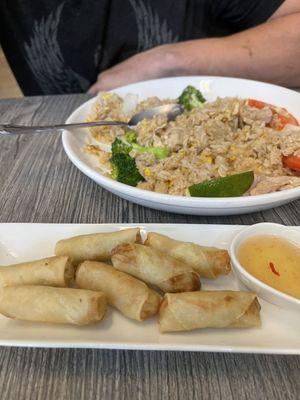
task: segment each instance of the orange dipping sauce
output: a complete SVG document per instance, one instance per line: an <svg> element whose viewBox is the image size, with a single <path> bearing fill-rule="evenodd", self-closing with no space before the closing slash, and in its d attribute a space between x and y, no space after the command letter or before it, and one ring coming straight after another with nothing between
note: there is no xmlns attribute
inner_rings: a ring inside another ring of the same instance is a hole
<svg viewBox="0 0 300 400"><path fill-rule="evenodd" d="M300 247L280 237L273 235L258 235L245 240L239 247L237 253L237 257L240 263L250 274L271 287L300 300Z"/></svg>

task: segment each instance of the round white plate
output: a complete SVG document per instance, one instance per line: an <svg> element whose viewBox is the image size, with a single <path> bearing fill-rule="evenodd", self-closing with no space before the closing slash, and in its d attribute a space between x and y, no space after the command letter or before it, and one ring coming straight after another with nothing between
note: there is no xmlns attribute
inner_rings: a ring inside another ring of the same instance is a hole
<svg viewBox="0 0 300 400"><path fill-rule="evenodd" d="M83 150L84 145L90 141L88 129L80 129L70 132L64 131L62 136L63 146L69 158L77 168L94 181L106 189L123 198L138 204L152 208L177 213L196 215L227 215L247 213L267 209L284 204L300 197L300 187L263 195L228 198L195 198L162 194L143 190L123 184L102 175L93 157L87 154ZM119 88L112 91L122 96L131 93L139 95L139 101L151 96L157 96L161 98L176 98L187 85L192 85L200 89L208 101L213 101L216 97L237 96L243 98L253 98L284 107L296 117L300 118L300 93L278 86L260 82L242 79L198 76L200 77L184 77L168 78L141 82ZM68 119L66 123L84 122L95 99L91 99L74 111Z"/></svg>

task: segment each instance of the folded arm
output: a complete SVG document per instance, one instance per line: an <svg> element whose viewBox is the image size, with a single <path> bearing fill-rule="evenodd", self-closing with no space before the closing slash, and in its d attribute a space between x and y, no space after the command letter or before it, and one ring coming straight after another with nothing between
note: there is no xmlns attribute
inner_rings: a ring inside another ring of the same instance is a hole
<svg viewBox="0 0 300 400"><path fill-rule="evenodd" d="M99 74L96 84L90 89L90 93L96 93L100 90L105 90L138 81L168 76L189 75L212 75L240 77L260 80L292 87L300 86L300 0L287 0L273 16L269 21L256 27L225 37L219 38L199 39L160 46L136 55Z"/></svg>

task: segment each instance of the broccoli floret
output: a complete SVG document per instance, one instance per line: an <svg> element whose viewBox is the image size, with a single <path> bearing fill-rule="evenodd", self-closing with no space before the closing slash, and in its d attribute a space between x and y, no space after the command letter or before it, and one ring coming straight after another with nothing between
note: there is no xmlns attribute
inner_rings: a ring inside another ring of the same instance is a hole
<svg viewBox="0 0 300 400"><path fill-rule="evenodd" d="M203 104L206 100L203 96L201 92L194 87L190 85L184 89L182 93L179 97L178 99L178 103L182 105L185 109L189 111L193 109L194 108L203 106Z"/></svg>
<svg viewBox="0 0 300 400"><path fill-rule="evenodd" d="M127 143L136 143L137 141L137 133L134 131L129 131L129 132L125 134L124 138Z"/></svg>
<svg viewBox="0 0 300 400"><path fill-rule="evenodd" d="M112 155L119 153L123 153L128 154L133 150L138 153L149 153L154 155L157 159L161 159L166 158L169 154L169 149L166 147L160 147L142 146L136 143L136 132L130 132L124 136L124 141L120 140L121 139L116 138L112 145L111 152L112 150Z"/></svg>
<svg viewBox="0 0 300 400"><path fill-rule="evenodd" d="M112 144L111 149L112 155L114 155L120 153L129 154L129 153L132 149L132 148L131 144L129 144L120 140L121 139L116 138L114 142Z"/></svg>
<svg viewBox="0 0 300 400"><path fill-rule="evenodd" d="M162 147L145 147L140 145L136 143L137 136L135 132L131 131L124 136L124 141L117 138L115 140L112 144L112 149L111 147L112 154L111 161L110 159L112 169L111 176L114 179L125 184L132 186L136 186L140 181L144 181L144 177L140 173L136 165L135 159L128 154L133 150L139 153L149 153L153 154L157 159L161 159L167 157L169 153L169 149Z"/></svg>
<svg viewBox="0 0 300 400"><path fill-rule="evenodd" d="M112 145L112 150L111 164L112 170L111 174L112 178L118 181L131 186L136 186L138 182L144 180L143 176L139 172L136 165L135 159L130 156L129 154L132 149L132 145L117 138L116 138Z"/></svg>
<svg viewBox="0 0 300 400"><path fill-rule="evenodd" d="M121 153L117 153L112 156L111 161L112 170L111 174L112 178L122 183L132 186L136 186L140 181L144 181L143 176L139 172L137 168L135 160L129 154Z"/></svg>

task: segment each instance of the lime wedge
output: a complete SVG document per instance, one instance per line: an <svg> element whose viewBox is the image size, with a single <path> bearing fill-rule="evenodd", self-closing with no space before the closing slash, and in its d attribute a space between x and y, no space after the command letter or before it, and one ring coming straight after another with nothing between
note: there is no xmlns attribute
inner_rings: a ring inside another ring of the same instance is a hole
<svg viewBox="0 0 300 400"><path fill-rule="evenodd" d="M189 189L190 195L193 197L235 197L240 196L246 192L250 187L254 180L254 174L252 170L245 172L220 178L205 181L201 183L190 186Z"/></svg>

